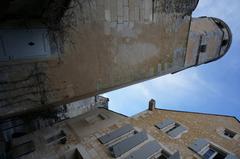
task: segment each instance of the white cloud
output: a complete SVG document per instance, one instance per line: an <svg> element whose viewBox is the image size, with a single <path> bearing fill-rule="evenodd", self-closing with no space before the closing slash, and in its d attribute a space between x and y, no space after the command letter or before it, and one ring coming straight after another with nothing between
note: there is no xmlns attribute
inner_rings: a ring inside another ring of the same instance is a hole
<svg viewBox="0 0 240 159"><path fill-rule="evenodd" d="M205 96L209 96L213 95L216 96L220 96L218 89L211 83L206 82L196 70L184 72L172 75L168 75L155 79L145 82L138 84L112 92L104 94L105 96L110 98L110 107L111 109L128 115L132 115L143 110L147 108L147 103L151 98L155 99L160 107L169 106L176 108L180 108L181 101L186 101L186 99L197 100L197 101L202 100L202 97L197 96L197 94L204 94ZM144 103L144 105L139 105L139 103Z"/></svg>
<svg viewBox="0 0 240 159"><path fill-rule="evenodd" d="M202 90L216 94L218 94L218 90L211 84L210 84L204 80L198 72L195 69L191 71L187 71L172 75L167 75L162 77L155 80L149 81L150 82L146 85L152 85L153 89L160 90L158 91L164 93L167 89L167 91L179 96L183 96L186 94L193 93L195 94L199 92L200 91L204 91Z"/></svg>

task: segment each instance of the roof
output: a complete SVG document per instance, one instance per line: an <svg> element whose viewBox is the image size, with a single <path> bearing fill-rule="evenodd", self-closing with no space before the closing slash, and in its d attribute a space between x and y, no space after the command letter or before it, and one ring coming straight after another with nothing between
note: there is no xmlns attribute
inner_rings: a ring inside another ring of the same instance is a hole
<svg viewBox="0 0 240 159"><path fill-rule="evenodd" d="M199 114L202 115L217 116L227 117L235 119L239 124L240 122L240 121L237 117L229 115L219 114L215 114L200 112L192 112L188 111L174 110L166 109L156 108L154 109L168 111L183 113ZM123 114L118 112L116 112L112 110L104 108L100 108L103 109L105 109L116 114L129 118L129 116ZM146 111L145 109L144 111ZM141 113L140 111L139 113Z"/></svg>
<svg viewBox="0 0 240 159"><path fill-rule="evenodd" d="M177 112L184 113L199 114L203 115L216 116L229 117L235 119L239 124L240 122L240 121L237 117L229 115L219 114L206 113L202 112L195 112L185 111L177 110L163 109L157 108L155 109L167 111Z"/></svg>

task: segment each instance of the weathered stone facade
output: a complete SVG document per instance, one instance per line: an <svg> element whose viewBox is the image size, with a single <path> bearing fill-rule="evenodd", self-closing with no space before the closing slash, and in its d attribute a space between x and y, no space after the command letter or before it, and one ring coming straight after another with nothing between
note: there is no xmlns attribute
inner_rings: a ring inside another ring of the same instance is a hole
<svg viewBox="0 0 240 159"><path fill-rule="evenodd" d="M25 59L16 59L9 55L10 60L0 62L0 118L1 118L42 108L46 106L54 106L67 103L81 99L153 78L183 70L189 67L195 66L212 61L217 59L226 53L227 49L221 49L222 39L227 38L226 46L230 46L230 30L225 28L227 27L223 21L220 28L211 18L196 19L192 22L191 13L196 7L198 0L90 0L72 0L67 7L60 6L65 9L63 16L55 27L53 21L60 18L53 15L61 11L56 11L50 7L44 15L48 19L46 27L48 30L48 38L50 50L50 55L46 57ZM202 43L195 43L196 39L201 38L202 34L206 34L207 38L204 42L209 44L210 48L207 52L200 55L199 48ZM20 33L23 26L19 27L18 23L5 22L0 29L13 28ZM39 27L38 23L34 23L29 20L30 31L33 31ZM34 40L29 42L28 47L34 46ZM227 30L224 34L223 35L223 30ZM40 27L45 27L42 23ZM219 50L223 51L219 55ZM8 52L4 52L4 57L7 53ZM53 4L51 6L59 6Z"/></svg>
<svg viewBox="0 0 240 159"><path fill-rule="evenodd" d="M189 148L192 142L197 139L204 138L228 154L235 155L236 159L240 156L240 123L236 118L229 116L216 115L196 113L167 110L157 109L144 111L132 117L127 117L109 110L100 108L71 119L66 120L51 127L39 130L19 138L13 139L12 144L13 148L10 154L18 155L22 153L22 151L14 149L14 145L16 146L27 141L31 141L35 144L34 151L20 157L25 159L34 158L67 158L71 159L75 158L92 159L98 159L114 158L110 152L109 147L119 142L102 144L99 139L101 137L127 124L132 125L137 132L146 132L148 136L148 139L142 143L137 145L119 157L119 159L124 158L138 149L149 141L157 141L165 151L171 155L179 150L181 158L187 159L202 158ZM156 127L156 124L163 121L168 118L170 118L187 128L187 131L177 138L173 139L167 134ZM221 129L230 129L236 133L234 138L230 138L225 136L220 133ZM65 132L61 134L65 137L65 142L57 138L53 138L50 142L50 137L59 133L60 132ZM159 152L151 156L151 158L157 158L161 152ZM130 138L126 136L119 141Z"/></svg>

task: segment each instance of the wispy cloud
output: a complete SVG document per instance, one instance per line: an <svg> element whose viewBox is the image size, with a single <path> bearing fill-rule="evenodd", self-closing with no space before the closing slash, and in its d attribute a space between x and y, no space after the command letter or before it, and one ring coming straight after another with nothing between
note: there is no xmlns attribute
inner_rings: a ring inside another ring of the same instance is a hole
<svg viewBox="0 0 240 159"><path fill-rule="evenodd" d="M203 79L201 77L197 72L194 71L190 72L181 73L174 75L167 75L163 77L152 80L145 82L129 87L121 89L120 90L104 94L105 96L110 98L110 108L121 112L128 115L132 115L147 108L147 102L152 98L156 99L160 107L169 105L177 107L179 103L186 100L187 98L191 98L197 100L201 100L201 98L194 97L194 95L199 94L203 94L206 96L215 95L220 95L218 90L212 85L208 83ZM126 107L126 104L131 107L132 108ZM115 100L112 103L111 100ZM131 110L134 111L136 112L131 112ZM134 110L138 110L137 112ZM138 104L141 103L141 105Z"/></svg>

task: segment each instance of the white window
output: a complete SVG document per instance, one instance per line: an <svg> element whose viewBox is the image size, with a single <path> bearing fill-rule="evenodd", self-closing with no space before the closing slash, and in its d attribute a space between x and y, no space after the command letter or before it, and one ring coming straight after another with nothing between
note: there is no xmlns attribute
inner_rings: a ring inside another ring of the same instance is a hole
<svg viewBox="0 0 240 159"><path fill-rule="evenodd" d="M216 144L205 139L197 139L188 147L200 156L201 158L206 159L237 159L237 157L232 153Z"/></svg>
<svg viewBox="0 0 240 159"><path fill-rule="evenodd" d="M227 155L223 150L222 152L219 148L212 146L214 145L209 145L205 150L204 152L203 150L202 157L205 159L224 159Z"/></svg>

